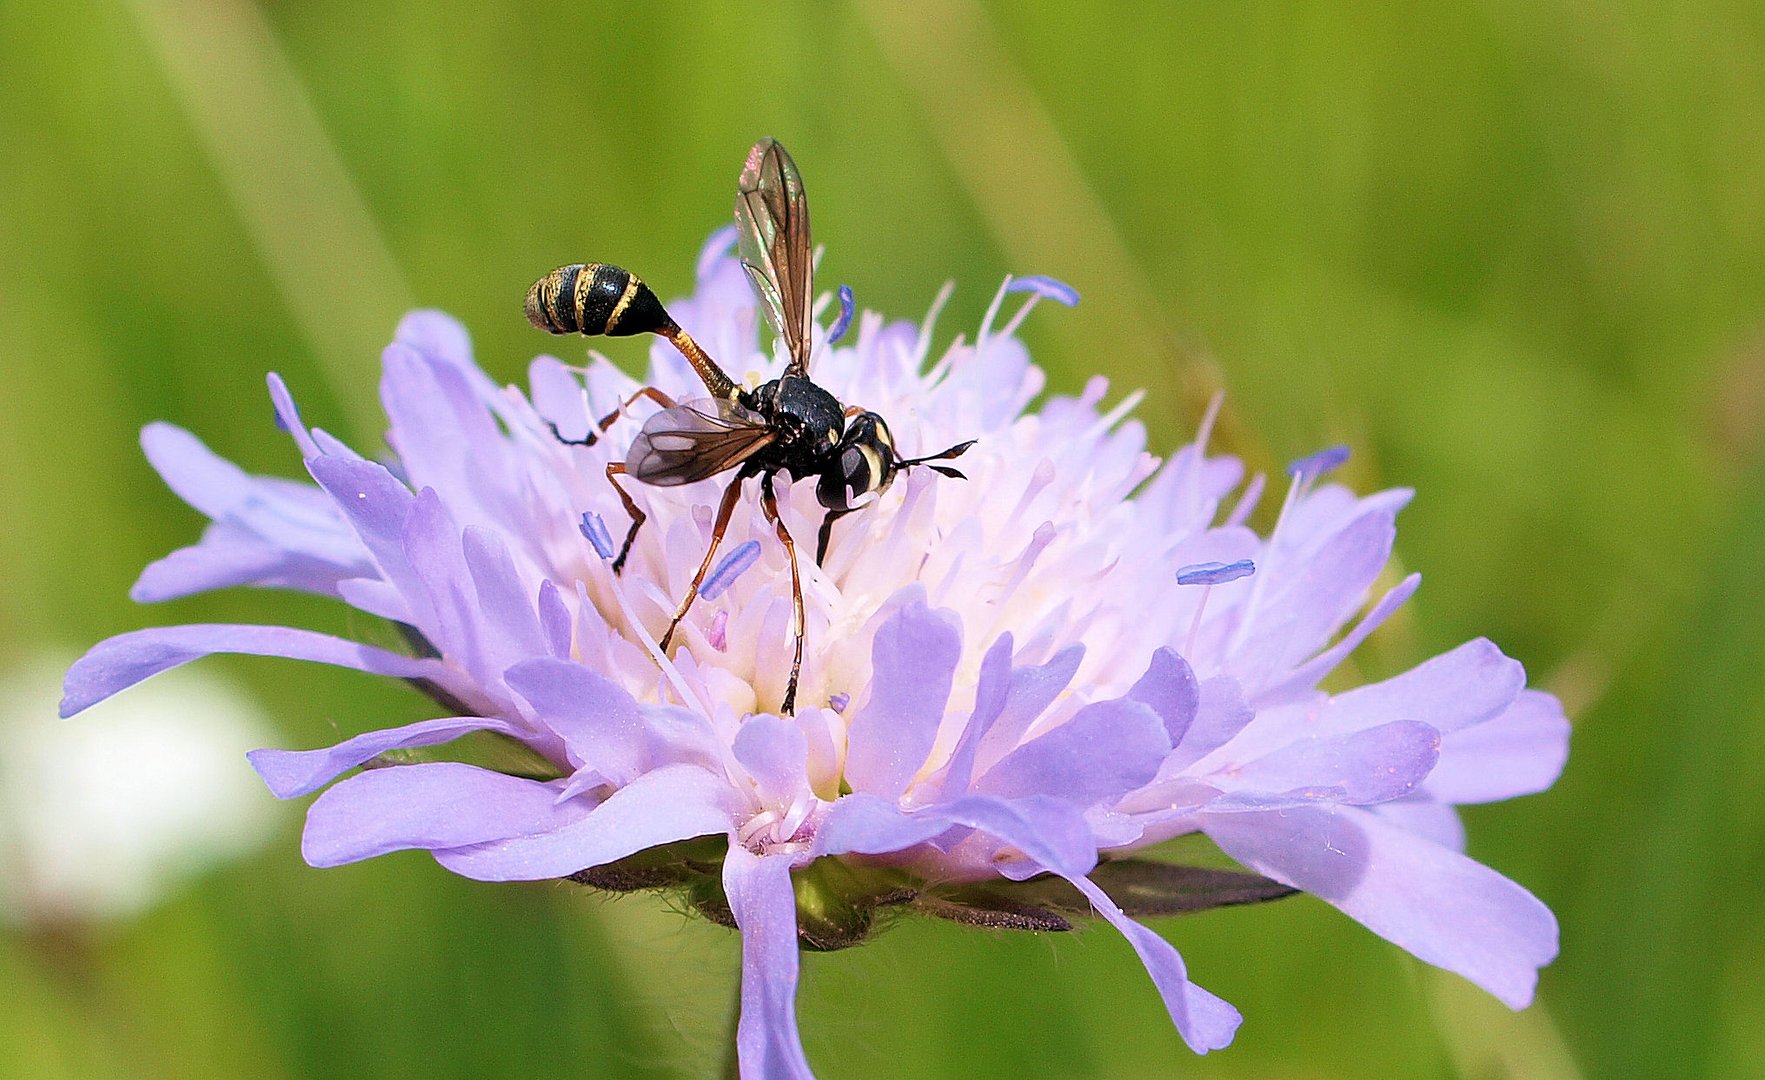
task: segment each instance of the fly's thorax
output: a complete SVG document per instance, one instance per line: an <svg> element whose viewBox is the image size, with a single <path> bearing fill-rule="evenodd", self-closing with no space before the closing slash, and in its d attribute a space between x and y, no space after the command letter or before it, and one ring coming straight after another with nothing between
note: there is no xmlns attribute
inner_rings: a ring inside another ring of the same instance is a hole
<svg viewBox="0 0 1765 1080"><path fill-rule="evenodd" d="M763 385L753 392L751 407L766 417L777 433L780 455L795 465L817 464L839 446L847 428L843 408L833 395L804 376L787 375Z"/></svg>
<svg viewBox="0 0 1765 1080"><path fill-rule="evenodd" d="M863 412L850 420L831 462L821 472L817 485L817 497L822 506L831 510L847 510L868 496L879 494L889 486L898 470L898 459L890 432L882 417L872 412Z"/></svg>

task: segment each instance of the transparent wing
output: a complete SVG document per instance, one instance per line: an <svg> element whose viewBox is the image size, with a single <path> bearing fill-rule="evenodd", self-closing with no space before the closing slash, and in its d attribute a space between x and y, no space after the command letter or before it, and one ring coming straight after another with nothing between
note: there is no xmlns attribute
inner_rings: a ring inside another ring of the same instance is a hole
<svg viewBox="0 0 1765 1080"><path fill-rule="evenodd" d="M776 436L760 415L736 403L715 399L704 399L667 408L650 416L631 444L625 462L627 473L642 482L658 486L675 486L695 482L737 466L774 441Z"/></svg>
<svg viewBox="0 0 1765 1080"><path fill-rule="evenodd" d="M790 156L778 142L766 137L752 147L740 177L735 207L741 261L754 285L770 325L786 341L792 367L800 374L807 374L811 338L812 258L808 207L800 175Z"/></svg>

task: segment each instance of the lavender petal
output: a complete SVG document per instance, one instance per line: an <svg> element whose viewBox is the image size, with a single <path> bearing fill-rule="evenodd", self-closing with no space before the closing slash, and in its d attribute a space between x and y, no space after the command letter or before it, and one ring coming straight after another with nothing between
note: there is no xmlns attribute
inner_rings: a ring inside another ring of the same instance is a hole
<svg viewBox="0 0 1765 1080"><path fill-rule="evenodd" d="M337 866L398 850L450 848L556 828L588 813L590 804L584 801L557 804L558 787L459 763L437 762L370 770L344 780L321 794L309 810L301 851L312 867Z"/></svg>
<svg viewBox="0 0 1765 1080"><path fill-rule="evenodd" d="M732 754L752 778L761 805L774 808L786 806L810 791L807 772L808 742L803 730L793 721L770 714L758 714L745 721L733 740Z"/></svg>
<svg viewBox="0 0 1765 1080"><path fill-rule="evenodd" d="M723 884L730 910L742 934L741 1006L736 1036L741 1080L814 1080L803 1052L794 1009L800 962L796 917L796 902L790 878L791 859L785 855L757 856L733 841L723 864Z"/></svg>
<svg viewBox="0 0 1765 1080"><path fill-rule="evenodd" d="M1441 736L1433 727L1414 721L1397 721L1345 735L1298 740L1257 759L1208 776L1209 781L1226 791L1298 795L1303 798L1351 804L1381 803L1411 793L1430 773L1440 756Z"/></svg>
<svg viewBox="0 0 1765 1080"><path fill-rule="evenodd" d="M425 720L399 727L368 732L326 748L303 751L261 749L248 752L247 758L276 798L288 799L311 793L350 769L360 765L387 751L437 745L451 741L469 732L487 730L518 737L519 731L506 721L494 718L465 716Z"/></svg>
<svg viewBox="0 0 1765 1080"><path fill-rule="evenodd" d="M61 716L70 716L140 681L198 658L217 653L270 656L324 663L398 678L427 680L466 696L471 693L447 666L435 660L408 657L332 636L287 627L229 624L199 624L145 629L101 641L70 667L65 679Z"/></svg>
<svg viewBox="0 0 1765 1080"><path fill-rule="evenodd" d="M578 663L542 658L519 663L503 674L506 685L526 700L564 742L573 766L591 768L618 786L634 780L646 765L646 735L644 719L636 700L618 685Z"/></svg>
<svg viewBox="0 0 1765 1080"><path fill-rule="evenodd" d="M1509 707L1525 685L1525 670L1486 639L1475 639L1393 678L1347 691L1332 698L1320 723L1328 731L1354 730L1395 719L1409 719L1424 722L1446 734L1480 723Z"/></svg>
<svg viewBox="0 0 1765 1080"><path fill-rule="evenodd" d="M1189 664L1173 650L1161 647L1153 653L1147 671L1128 692L1127 698L1148 705L1160 717L1172 746L1180 744L1194 721L1200 704L1200 686Z"/></svg>
<svg viewBox="0 0 1765 1080"><path fill-rule="evenodd" d="M1163 721L1153 709L1137 701L1124 699L1088 704L1062 724L1020 746L988 770L975 784L976 791L1011 800L1039 794L1058 797L1082 809L1115 801L1128 792L1152 781L1171 746Z"/></svg>
<svg viewBox="0 0 1765 1080"><path fill-rule="evenodd" d="M1039 797L1011 801L978 794L908 812L894 803L868 794L854 794L836 802L817 830L815 854L889 854L906 850L957 827L972 829L1018 849L1031 862L1030 874L1039 867L1066 874L1085 874L1096 864L1096 843L1077 808L1063 800Z"/></svg>
<svg viewBox="0 0 1765 1080"><path fill-rule="evenodd" d="M1185 1042L1195 1053L1203 1054L1229 1046L1243 1017L1233 1006L1188 980L1184 962L1175 947L1144 926L1125 915L1103 890L1083 876L1074 876L1067 879L1088 898L1097 912L1123 934L1138 955L1160 994L1174 1025Z"/></svg>
<svg viewBox="0 0 1765 1080"><path fill-rule="evenodd" d="M732 829L740 808L733 789L723 778L694 765L671 765L643 774L585 815L558 818L550 828L435 852L436 861L453 872L481 881L536 880L565 877L580 870L612 862L648 848Z"/></svg>
<svg viewBox="0 0 1765 1080"><path fill-rule="evenodd" d="M1538 969L1557 956L1557 924L1549 909L1521 887L1484 866L1356 807L1295 808L1276 814L1207 816L1205 830L1233 859L1266 876L1321 897L1381 936L1429 963L1463 975L1514 1009L1524 1008L1532 1000Z"/></svg>
<svg viewBox="0 0 1765 1080"><path fill-rule="evenodd" d="M1567 760L1571 728L1560 702L1552 695L1527 689L1501 714L1480 724L1449 733L1443 740L1440 762L1424 784L1424 790L1436 799L1459 804L1497 801L1544 791L1556 781Z"/></svg>
<svg viewBox="0 0 1765 1080"><path fill-rule="evenodd" d="M877 629L872 650L873 672L870 697L850 724L846 776L854 790L868 791L893 800L901 795L930 752L948 699L961 649L961 633L953 619L928 607L922 599L907 603Z"/></svg>

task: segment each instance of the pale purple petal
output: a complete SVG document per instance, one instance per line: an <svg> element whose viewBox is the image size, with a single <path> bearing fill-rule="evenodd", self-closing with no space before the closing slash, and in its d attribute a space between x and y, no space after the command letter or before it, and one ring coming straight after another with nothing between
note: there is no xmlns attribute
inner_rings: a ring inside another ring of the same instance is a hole
<svg viewBox="0 0 1765 1080"><path fill-rule="evenodd" d="M1292 809L1265 815L1206 815L1205 831L1235 860L1264 875L1321 897L1377 933L1425 961L1463 975L1511 1007L1522 1008L1531 1002L1538 969L1557 955L1557 924L1549 910L1526 890L1486 867L1358 808L1346 807Z"/></svg>
<svg viewBox="0 0 1765 1080"><path fill-rule="evenodd" d="M538 597L538 613L549 649L553 658L566 659L571 655L572 633L572 616L557 587L551 579L547 578L541 582Z"/></svg>
<svg viewBox="0 0 1765 1080"><path fill-rule="evenodd" d="M645 764L646 735L644 721L637 702L624 689L579 663L543 658L519 663L504 674L505 683L525 700L563 740L574 766L591 768L616 786L628 783L637 776Z"/></svg>
<svg viewBox="0 0 1765 1080"><path fill-rule="evenodd" d="M529 365L529 379L533 409L542 419L554 426L559 438L573 442L583 440L590 432L594 421L587 406L583 382L556 358L541 355Z"/></svg>
<svg viewBox="0 0 1765 1080"><path fill-rule="evenodd" d="M1466 845L1466 835L1461 817L1453 806L1434 801L1425 794L1378 804L1367 808L1372 813L1398 827L1452 851L1463 853Z"/></svg>
<svg viewBox="0 0 1765 1080"><path fill-rule="evenodd" d="M1418 720L1447 734L1490 718L1509 706L1525 686L1525 672L1519 663L1506 657L1488 639L1475 639L1449 652L1433 658L1394 678L1347 691L1331 699L1320 725L1331 731L1350 731L1397 719Z"/></svg>
<svg viewBox="0 0 1765 1080"><path fill-rule="evenodd" d="M129 597L139 603L154 603L216 589L240 586L276 587L339 596L341 581L372 572L363 553L359 566L341 567L335 563L289 551L286 547L254 536L234 523L210 524L199 544L177 550L147 566L130 590Z"/></svg>
<svg viewBox="0 0 1765 1080"><path fill-rule="evenodd" d="M1309 799L1355 804L1384 802L1408 794L1429 775L1440 755L1441 736L1433 727L1413 721L1398 721L1344 735L1301 739L1254 760L1208 776L1209 781L1227 791L1282 793Z"/></svg>
<svg viewBox="0 0 1765 1080"><path fill-rule="evenodd" d="M1044 665L1017 668L1012 672L1005 705L996 721L982 739L977 757L977 767L984 771L1017 746L1028 729L1070 683L1084 656L1085 650L1082 644L1075 643L1063 649Z"/></svg>
<svg viewBox="0 0 1765 1080"><path fill-rule="evenodd" d="M846 776L854 790L868 791L890 799L898 798L929 755L948 699L961 649L961 631L951 618L928 607L922 600L906 604L877 629L872 650L873 672L869 699L858 711L850 726Z"/></svg>
<svg viewBox="0 0 1765 1080"><path fill-rule="evenodd" d="M741 1080L814 1080L803 1052L796 1019L795 1000L800 962L796 917L796 902L791 882L791 858L786 855L757 856L733 841L723 866L723 887L742 939L741 1006L736 1038Z"/></svg>
<svg viewBox="0 0 1765 1080"><path fill-rule="evenodd" d="M399 850L447 848L552 829L585 815L592 804L581 800L559 805L557 785L536 782L460 763L436 762L369 770L351 777L326 790L310 807L301 850L309 865L331 867Z"/></svg>
<svg viewBox="0 0 1765 1080"><path fill-rule="evenodd" d="M177 494L214 521L201 542L147 568L131 595L140 601L170 598L209 588L240 584L278 585L335 594L336 581L370 572L371 565L363 548L324 493L310 485L271 477L254 477L214 454L192 434L169 424L150 424L143 430L141 442L148 459Z"/></svg>
<svg viewBox="0 0 1765 1080"><path fill-rule="evenodd" d="M147 629L119 635L99 643L70 667L65 679L61 716L70 716L142 680L201 657L217 653L272 656L322 663L400 678L430 680L451 690L469 693L446 666L435 660L408 657L332 636L285 627L230 624L198 624Z"/></svg>
<svg viewBox="0 0 1765 1080"><path fill-rule="evenodd" d="M559 821L547 831L532 830L487 843L436 851L435 858L447 869L472 879L488 881L531 880L565 877L580 870L609 863L645 849L731 829L739 809L735 793L725 779L695 765L670 765L645 774L617 791L587 815Z"/></svg>
<svg viewBox="0 0 1765 1080"><path fill-rule="evenodd" d="M1530 690L1521 692L1512 705L1493 719L1448 734L1443 741L1440 763L1425 781L1424 790L1434 797L1450 803L1477 803L1501 800L1543 791L1556 781L1567 759L1570 727L1560 702L1550 694Z"/></svg>
<svg viewBox="0 0 1765 1080"><path fill-rule="evenodd" d="M1353 613L1387 561L1395 535L1394 511L1377 507L1359 516L1315 548L1284 553L1278 546L1262 557L1256 578L1261 583L1252 617L1252 628L1231 660L1250 671L1284 672L1317 651Z"/></svg>
<svg viewBox="0 0 1765 1080"><path fill-rule="evenodd" d="M945 767L940 791L942 799L953 799L967 792L973 782L975 759L981 742L1003 711L1009 690L1012 668L1013 635L1008 632L998 637L982 659L977 682L975 707Z"/></svg>
<svg viewBox="0 0 1765 1080"><path fill-rule="evenodd" d="M1239 734L1257 715L1247 702L1237 681L1231 677L1222 675L1203 681L1198 688L1198 701L1195 720L1175 748L1161 771L1165 775L1171 775L1195 763Z"/></svg>
<svg viewBox="0 0 1765 1080"><path fill-rule="evenodd" d="M1171 746L1162 718L1149 706L1133 700L1123 699L1086 705L1064 723L1022 745L995 764L975 784L976 791L1012 800L1039 794L1060 798L1082 808L1116 801L1126 793L1151 781Z"/></svg>
<svg viewBox="0 0 1765 1080"><path fill-rule="evenodd" d="M1153 653L1147 671L1128 692L1127 698L1148 705L1162 720L1171 745L1180 745L1194 720L1200 703L1200 686L1190 666L1180 655L1168 648L1160 648Z"/></svg>
<svg viewBox="0 0 1765 1080"><path fill-rule="evenodd" d="M772 714L759 714L746 719L734 740L732 750L736 759L753 780L760 805L772 808L786 807L810 791L807 772L808 742L803 730L794 722Z"/></svg>
<svg viewBox="0 0 1765 1080"><path fill-rule="evenodd" d="M427 599L427 610L420 609L415 625L442 652L482 684L492 684L504 668L496 661L514 658L492 656L498 642L479 628L476 599L471 593L460 528L440 494L427 486L418 492L404 523L402 541L405 560L415 580L413 587L400 589L409 598L415 592L419 601Z"/></svg>
<svg viewBox="0 0 1765 1080"><path fill-rule="evenodd" d="M468 370L476 368L468 332L458 320L440 310L424 309L410 312L401 319L395 331L394 340L409 346L423 356L459 369Z"/></svg>
<svg viewBox="0 0 1765 1080"><path fill-rule="evenodd" d="M311 433L304 424L287 385L278 374L272 372L267 375L267 385L280 425L293 437L303 457L308 459L319 456L321 452Z"/></svg>
<svg viewBox="0 0 1765 1080"><path fill-rule="evenodd" d="M1160 994L1174 1025L1187 1045L1199 1055L1226 1047L1231 1043L1243 1017L1233 1006L1188 980L1184 962L1175 947L1154 932L1130 918L1097 886L1084 877L1068 877L1069 881L1087 896L1095 909L1125 937L1138 955Z"/></svg>
<svg viewBox="0 0 1765 1080"><path fill-rule="evenodd" d="M1291 671L1287 676L1254 692L1253 696L1260 703L1272 703L1290 695L1308 690L1335 667L1413 595L1421 580L1419 574L1411 574L1383 595L1354 628L1330 647Z"/></svg>
<svg viewBox="0 0 1765 1080"><path fill-rule="evenodd" d="M1083 818L1069 802L1041 797L1010 801L988 796L971 796L909 812L876 796L860 793L842 798L834 804L816 832L816 855L852 853L882 855L905 851L957 827L973 829L1018 849L1037 867L1073 874L1086 874L1096 863L1096 844Z"/></svg>
<svg viewBox="0 0 1765 1080"><path fill-rule="evenodd" d="M378 463L326 455L307 461L308 469L320 486L330 495L373 558L382 575L405 599L415 619L427 624L427 594L420 576L413 570L406 555L404 541L406 523L416 500L410 489Z"/></svg>
<svg viewBox="0 0 1765 1080"><path fill-rule="evenodd" d="M523 579L502 537L497 532L471 525L462 532L462 549L477 601L477 613L486 642L487 663L491 668L505 667L523 658L549 655L549 650L534 605L535 590Z"/></svg>
<svg viewBox="0 0 1765 1080"><path fill-rule="evenodd" d="M437 745L451 741L469 732L488 730L519 737L519 730L504 720L484 717L449 717L421 721L399 727L368 732L326 748L303 751L261 749L248 752L247 758L276 797L286 799L307 794L325 785L342 773L362 764L387 751Z"/></svg>
<svg viewBox="0 0 1765 1080"><path fill-rule="evenodd" d="M391 427L386 438L396 451L414 488L432 487L446 495L450 510L461 523L508 527L521 521L518 512L520 485L513 481L509 463L510 446L489 410L474 391L466 369L433 362L397 342L385 350L381 395Z"/></svg>

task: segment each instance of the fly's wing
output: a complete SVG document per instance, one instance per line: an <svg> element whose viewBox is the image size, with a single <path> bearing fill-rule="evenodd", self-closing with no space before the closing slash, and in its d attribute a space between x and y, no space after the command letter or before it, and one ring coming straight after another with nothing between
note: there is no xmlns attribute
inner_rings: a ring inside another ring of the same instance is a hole
<svg viewBox="0 0 1765 1080"><path fill-rule="evenodd" d="M695 482L738 466L777 438L761 415L733 402L717 399L705 399L667 408L650 416L632 442L624 464L629 475L642 482L657 486L675 486Z"/></svg>
<svg viewBox="0 0 1765 1080"><path fill-rule="evenodd" d="M753 146L741 174L735 206L741 261L756 289L769 324L787 343L791 367L796 374L807 374L811 339L812 258L808 209L801 178L791 157L777 141L767 137Z"/></svg>

